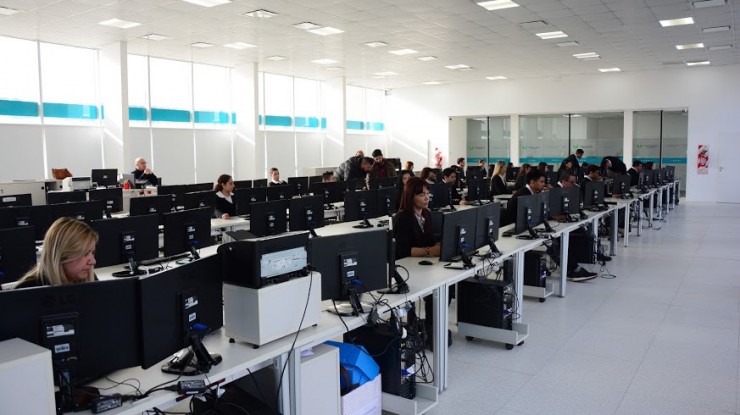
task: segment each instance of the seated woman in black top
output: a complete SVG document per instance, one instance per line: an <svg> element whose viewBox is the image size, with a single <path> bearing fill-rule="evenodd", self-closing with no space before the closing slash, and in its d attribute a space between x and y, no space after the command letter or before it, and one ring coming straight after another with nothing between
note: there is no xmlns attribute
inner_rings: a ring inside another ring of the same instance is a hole
<svg viewBox="0 0 740 415"><path fill-rule="evenodd" d="M56 220L47 231L43 243L44 248L39 262L27 273L20 279L16 289L44 286L52 286L92 281L97 280L94 273L95 257L95 249L98 239L98 235L90 226L85 223L69 217L64 217Z"/></svg>
<svg viewBox="0 0 740 415"><path fill-rule="evenodd" d="M498 161L495 165L492 172L491 179L491 195L494 196L508 194L512 193L507 187L506 179L507 165L504 161Z"/></svg>
<svg viewBox="0 0 740 415"><path fill-rule="evenodd" d="M396 259L408 257L439 256L440 252L440 243L435 243L431 223L431 215L428 208L429 198L428 184L420 178L410 177L404 186L399 211L394 217L394 234L396 242Z"/></svg>
<svg viewBox="0 0 740 415"><path fill-rule="evenodd" d="M217 180L214 186L214 190L217 196L216 200L215 215L224 219L228 219L232 216L236 216L236 206L232 198L233 192L235 186L232 178L233 177L227 174L222 174Z"/></svg>

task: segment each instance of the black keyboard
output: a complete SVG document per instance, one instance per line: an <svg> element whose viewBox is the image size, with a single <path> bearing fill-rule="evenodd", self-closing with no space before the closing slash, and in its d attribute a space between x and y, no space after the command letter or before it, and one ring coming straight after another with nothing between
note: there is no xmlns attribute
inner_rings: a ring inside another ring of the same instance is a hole
<svg viewBox="0 0 740 415"><path fill-rule="evenodd" d="M188 252L184 252L178 254L166 257L160 257L139 261L139 265L144 266L148 266L166 262L170 262L178 260L187 257L191 254Z"/></svg>

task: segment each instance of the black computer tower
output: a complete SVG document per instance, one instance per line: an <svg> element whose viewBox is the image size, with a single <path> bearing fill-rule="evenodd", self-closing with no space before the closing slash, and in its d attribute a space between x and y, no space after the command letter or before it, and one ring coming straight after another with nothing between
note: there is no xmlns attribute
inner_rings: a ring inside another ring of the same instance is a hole
<svg viewBox="0 0 740 415"><path fill-rule="evenodd" d="M462 322L482 326L512 330L512 312L514 297L512 283L498 280L485 280L481 282L474 278L469 278L457 283L457 302L458 306L457 317L458 322Z"/></svg>
<svg viewBox="0 0 740 415"><path fill-rule="evenodd" d="M392 332L386 324L375 327L363 326L344 335L344 341L364 346L380 367L381 381L383 392L409 399L413 399L415 395L415 374L404 375L404 370L411 368L410 373L416 367L415 352L405 347L400 334Z"/></svg>
<svg viewBox="0 0 740 415"><path fill-rule="evenodd" d="M579 263L588 264L592 264L596 263L596 253L595 240L590 230L584 231L580 229L579 230L571 232L569 240L569 254L568 259L571 264Z"/></svg>

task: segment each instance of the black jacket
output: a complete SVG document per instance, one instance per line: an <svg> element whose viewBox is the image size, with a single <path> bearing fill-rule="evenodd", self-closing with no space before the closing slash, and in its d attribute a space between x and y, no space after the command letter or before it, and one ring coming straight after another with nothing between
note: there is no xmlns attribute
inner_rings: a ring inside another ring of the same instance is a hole
<svg viewBox="0 0 740 415"><path fill-rule="evenodd" d="M153 173L149 174L145 174L144 172L137 169L136 169L130 173L134 175L134 179L137 181L142 181L146 180L150 184L154 186L157 186L159 182L157 176Z"/></svg>
<svg viewBox="0 0 740 415"><path fill-rule="evenodd" d="M431 226L431 215L427 217L424 230L421 229L414 214L407 211L399 211L394 217L394 235L396 243L396 259L399 259L411 256L411 248L416 247L422 248L434 246L435 242Z"/></svg>
<svg viewBox="0 0 740 415"><path fill-rule="evenodd" d="M338 181L344 181L354 179L360 179L366 176L365 172L361 169L361 163L362 157L351 157L341 164L336 171L335 175Z"/></svg>
<svg viewBox="0 0 740 415"><path fill-rule="evenodd" d="M491 195L494 196L498 195L511 194L506 185L504 178L498 175L491 178Z"/></svg>
<svg viewBox="0 0 740 415"><path fill-rule="evenodd" d="M508 203L507 210L509 219L509 223L516 223L517 213L517 208L518 204L517 200L519 197L532 195L533 194L530 189L525 186L514 192L512 197Z"/></svg>
<svg viewBox="0 0 740 415"><path fill-rule="evenodd" d="M631 177L631 186L637 186L639 183L639 172L633 167L634 168L630 168L627 172Z"/></svg>
<svg viewBox="0 0 740 415"><path fill-rule="evenodd" d="M229 202L226 198L220 197L216 194L215 216L219 218L225 213L231 216L236 216L236 204ZM233 200L233 194L232 196L232 202Z"/></svg>

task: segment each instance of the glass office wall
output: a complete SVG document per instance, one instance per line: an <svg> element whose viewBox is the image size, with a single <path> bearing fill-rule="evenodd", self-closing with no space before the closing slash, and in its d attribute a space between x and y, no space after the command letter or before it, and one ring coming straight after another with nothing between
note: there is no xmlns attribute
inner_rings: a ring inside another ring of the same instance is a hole
<svg viewBox="0 0 740 415"><path fill-rule="evenodd" d="M624 132L624 115L622 111L612 113L594 113L570 114L570 150L568 154L574 153L576 149L581 148L585 153L581 161L593 164L599 164L604 156L613 156L622 158L623 154Z"/></svg>
<svg viewBox="0 0 740 415"><path fill-rule="evenodd" d="M466 156L467 164L474 165L481 159L488 159L489 155L488 122L488 118L467 118Z"/></svg>
<svg viewBox="0 0 740 415"><path fill-rule="evenodd" d="M511 135L510 120L510 116L497 116L493 117L489 117L467 118L467 125L466 157L468 165L476 165L479 160L486 160L486 164L493 164L500 160L508 162L510 158Z"/></svg>
<svg viewBox="0 0 740 415"><path fill-rule="evenodd" d="M686 178L687 158L688 112L684 110L675 110L671 111L642 111L634 113L634 134L633 153L634 159L644 162L653 162L656 167L663 167L669 165L676 166L676 175L680 178Z"/></svg>
<svg viewBox="0 0 740 415"><path fill-rule="evenodd" d="M520 164L526 163L535 164L542 162L559 165L562 160L569 155L569 127L570 114L558 114L554 115L524 115L520 117Z"/></svg>

